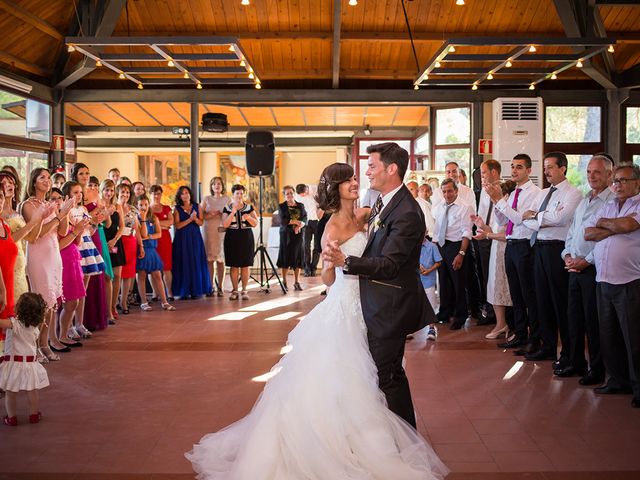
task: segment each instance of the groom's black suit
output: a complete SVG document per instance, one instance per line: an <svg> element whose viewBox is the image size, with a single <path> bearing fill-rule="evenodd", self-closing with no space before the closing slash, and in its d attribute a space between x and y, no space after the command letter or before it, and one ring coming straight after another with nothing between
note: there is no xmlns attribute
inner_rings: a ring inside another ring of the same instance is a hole
<svg viewBox="0 0 640 480"><path fill-rule="evenodd" d="M390 409L415 427L415 419L409 386L402 364L404 352L405 336L435 322L436 318L422 286L419 273L419 259L425 232L425 221L420 207L404 184L379 214L378 219L371 228L367 245L361 257L349 257L348 274L359 275L362 308L368 331L369 348L378 369L380 389L384 392Z"/></svg>

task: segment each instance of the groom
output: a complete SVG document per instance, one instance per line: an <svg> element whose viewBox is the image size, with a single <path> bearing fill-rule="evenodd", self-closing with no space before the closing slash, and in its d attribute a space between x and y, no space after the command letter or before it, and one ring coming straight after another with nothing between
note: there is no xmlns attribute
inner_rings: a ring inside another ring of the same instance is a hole
<svg viewBox="0 0 640 480"><path fill-rule="evenodd" d="M358 275L364 319L367 326L369 347L379 375L379 386L385 395L389 408L415 428L416 423L409 385L402 364L406 336L435 321L435 316L422 287L419 275L419 262L421 246L425 233L425 221L420 207L402 181L408 165L408 153L394 142L370 145L367 149L369 156L367 173L372 189L381 192L369 216L368 242L361 257L344 256L336 242L331 242L322 257L336 266L342 266L345 274Z"/></svg>

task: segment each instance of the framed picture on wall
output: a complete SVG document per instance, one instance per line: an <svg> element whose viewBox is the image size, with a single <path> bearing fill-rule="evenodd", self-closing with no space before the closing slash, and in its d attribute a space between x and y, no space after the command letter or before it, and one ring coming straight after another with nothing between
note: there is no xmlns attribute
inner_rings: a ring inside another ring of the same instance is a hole
<svg viewBox="0 0 640 480"><path fill-rule="evenodd" d="M259 177L252 177L247 174L245 155L242 153L219 153L219 173L223 180L227 192L230 196L231 189L234 184L242 184L247 188L246 200L259 212ZM279 193L281 186L281 174L279 153L275 153L275 166L273 175L263 177L264 181L263 188L263 213L265 217L270 217L278 209L279 201Z"/></svg>
<svg viewBox="0 0 640 480"><path fill-rule="evenodd" d="M176 193L179 187L184 185L189 186L190 182L191 168L190 154L185 152L167 153L152 153L138 154L138 179L148 187L155 184L162 185L163 191L162 202L169 205L173 204Z"/></svg>

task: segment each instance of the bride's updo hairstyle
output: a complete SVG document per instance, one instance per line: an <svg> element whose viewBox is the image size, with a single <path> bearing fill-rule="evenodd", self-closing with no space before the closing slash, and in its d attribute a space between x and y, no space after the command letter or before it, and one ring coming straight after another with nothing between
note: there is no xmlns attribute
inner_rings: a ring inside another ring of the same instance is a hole
<svg viewBox="0 0 640 480"><path fill-rule="evenodd" d="M353 168L349 165L345 163L333 163L324 169L321 175L318 185L317 194L315 198L322 210L327 212L332 213L338 210L340 206L340 197L338 188L340 184L351 179L354 174Z"/></svg>

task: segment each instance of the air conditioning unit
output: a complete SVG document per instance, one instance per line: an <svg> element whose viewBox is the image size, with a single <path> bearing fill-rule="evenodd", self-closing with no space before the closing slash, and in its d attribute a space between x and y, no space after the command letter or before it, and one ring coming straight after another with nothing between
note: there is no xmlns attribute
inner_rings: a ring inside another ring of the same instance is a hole
<svg viewBox="0 0 640 480"><path fill-rule="evenodd" d="M543 137L544 133L543 122L543 103L541 98L498 98L493 101L493 120L494 158L501 162L503 178L507 179L511 178L511 161L516 154L527 153L532 159L532 169L530 177L534 184L543 187Z"/></svg>

